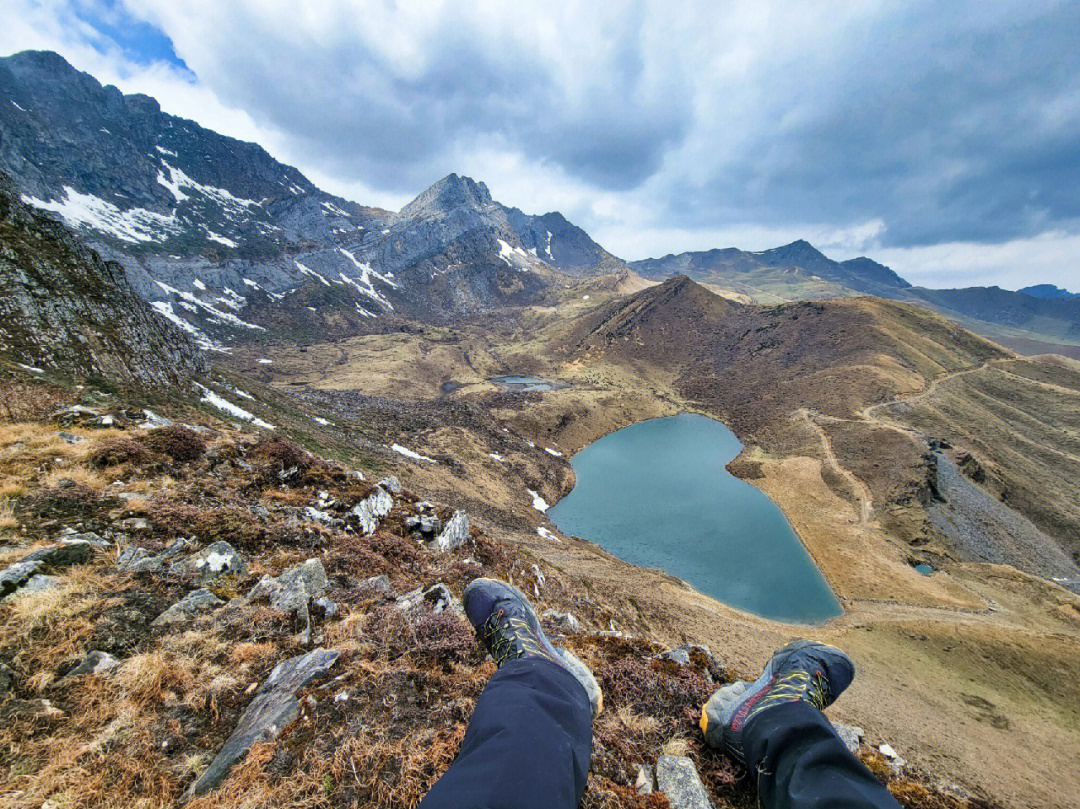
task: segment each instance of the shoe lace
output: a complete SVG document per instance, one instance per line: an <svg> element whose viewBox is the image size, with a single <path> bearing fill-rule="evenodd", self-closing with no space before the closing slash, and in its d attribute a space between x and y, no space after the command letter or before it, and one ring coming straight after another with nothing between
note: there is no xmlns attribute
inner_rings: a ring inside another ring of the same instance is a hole
<svg viewBox="0 0 1080 809"><path fill-rule="evenodd" d="M481 627L481 638L499 667L506 659L514 659L523 654L523 650L514 648L515 637L510 631L510 622L505 620L505 611L500 609L489 616Z"/></svg>
<svg viewBox="0 0 1080 809"><path fill-rule="evenodd" d="M782 703L804 699L819 710L824 710L829 700L829 689L828 682L821 670L816 670L812 673L801 669L796 669L780 677L768 690L764 696L754 707L747 719L768 707Z"/></svg>
<svg viewBox="0 0 1080 809"><path fill-rule="evenodd" d="M506 617L503 609L492 613L481 626L481 639L489 650L498 667L507 660L516 659L528 654L536 654L551 658L550 654L540 645L531 627L523 619L516 617Z"/></svg>

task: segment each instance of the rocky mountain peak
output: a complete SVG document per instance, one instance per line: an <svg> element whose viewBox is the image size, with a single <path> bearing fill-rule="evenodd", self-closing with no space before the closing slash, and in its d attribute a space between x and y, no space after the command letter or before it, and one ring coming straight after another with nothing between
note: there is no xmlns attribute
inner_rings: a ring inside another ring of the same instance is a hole
<svg viewBox="0 0 1080 809"><path fill-rule="evenodd" d="M400 218L404 220L443 215L461 207L484 208L493 204L492 196L484 182L477 182L470 178L451 173L424 191L400 211Z"/></svg>

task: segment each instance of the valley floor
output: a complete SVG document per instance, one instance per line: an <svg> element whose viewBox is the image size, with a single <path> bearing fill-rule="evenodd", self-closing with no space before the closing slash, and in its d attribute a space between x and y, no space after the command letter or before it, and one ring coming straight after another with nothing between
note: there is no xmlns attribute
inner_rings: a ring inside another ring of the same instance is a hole
<svg viewBox="0 0 1080 809"><path fill-rule="evenodd" d="M1080 387L1060 361L995 359L929 377L903 377L909 388L895 397L896 405L876 404L850 416L851 425L792 404L783 426L752 439L732 468L777 501L843 603L844 615L818 628L773 623L729 609L664 574L627 565L588 542L561 536L530 503L529 487L553 503L572 486L572 475L534 460L547 446L567 456L599 437L638 420L703 407L679 394L675 373L644 363L636 365L557 353L562 320L548 312L526 312L523 327L500 335L467 329L359 338L331 345L279 350L261 371L268 383L295 391L297 381L319 392L325 406L340 406L353 392L480 408L493 419L481 429L432 426L415 430L409 445L428 456L458 458L458 465L412 463L403 473L413 486L471 511L488 530L506 537L637 618L626 628L662 644L705 642L740 672L756 671L771 650L797 634L835 643L851 652L860 669L856 684L834 709L835 715L863 727L873 743L889 742L914 768L936 783L955 784L972 794L1010 806L1066 807L1080 788L1080 774L1073 765L1080 752L1080 685L1073 675L1080 657L1080 599L1059 586L1011 567L963 560L940 535L927 538L923 504L903 493L919 476L928 436L974 436L997 429L972 409L969 382L1010 379L1012 404L1056 415L1062 437L1039 436L1047 447L1067 446L1076 429ZM485 380L510 372L556 379L567 387L546 393L507 394ZM918 412L959 396L968 406L941 424ZM993 452L1021 439L1014 434L989 436L973 450L994 466ZM1051 497L1062 487L1045 481L1050 469L1036 458L1031 469ZM1058 380L1011 385L1015 376L1036 377L1043 372ZM876 448L876 460L867 467L860 457L859 445ZM912 562L933 560L934 576L919 575ZM1037 397L1047 393L1066 401L1056 411ZM448 396L441 386L449 380L459 384ZM518 442L508 450L504 426ZM552 540L537 534L537 527L555 532Z"/></svg>

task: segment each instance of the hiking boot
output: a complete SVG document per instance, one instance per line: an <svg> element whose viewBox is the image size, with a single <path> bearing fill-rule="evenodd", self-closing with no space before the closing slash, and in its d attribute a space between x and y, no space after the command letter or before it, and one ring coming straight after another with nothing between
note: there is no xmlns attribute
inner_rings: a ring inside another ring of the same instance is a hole
<svg viewBox="0 0 1080 809"><path fill-rule="evenodd" d="M710 746L724 750L745 765L744 729L753 718L768 709L787 702L804 701L822 711L841 694L854 679L854 664L844 652L832 646L810 640L795 640L776 652L755 682L738 681L719 689L703 707L700 726Z"/></svg>
<svg viewBox="0 0 1080 809"><path fill-rule="evenodd" d="M464 609L480 640L500 668L508 660L529 657L543 657L569 671L581 684L587 693L594 718L602 711L602 694L593 674L583 662L568 650L553 645L543 632L536 614L527 597L517 587L494 579L480 578L474 580L466 587L462 598Z"/></svg>

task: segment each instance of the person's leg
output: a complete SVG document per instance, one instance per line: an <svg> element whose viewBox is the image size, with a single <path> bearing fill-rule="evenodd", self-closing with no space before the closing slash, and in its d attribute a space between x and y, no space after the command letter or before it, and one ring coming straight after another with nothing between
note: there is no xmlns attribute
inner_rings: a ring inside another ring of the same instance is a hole
<svg viewBox="0 0 1080 809"><path fill-rule="evenodd" d="M478 700L465 737L455 761L421 802L420 809L575 809L584 791L591 754L592 716L587 692L567 669L543 657L524 657L506 662L492 678Z"/></svg>
<svg viewBox="0 0 1080 809"><path fill-rule="evenodd" d="M592 720L602 709L602 696L597 682L584 663L567 650L554 646L545 635L530 602L516 587L491 579L476 579L466 587L462 600L468 619L499 668L478 699L462 745L454 762L419 804L424 809L574 809L584 792L591 755Z"/></svg>
<svg viewBox="0 0 1080 809"><path fill-rule="evenodd" d="M841 650L820 643L799 640L776 652L756 682L739 681L718 690L703 708L701 726L708 743L744 763L756 776L761 804L768 809L815 809L828 806L843 809L898 809L899 804L858 759L849 752L821 711L833 702L854 678L854 664Z"/></svg>
<svg viewBox="0 0 1080 809"><path fill-rule="evenodd" d="M800 700L781 704L762 712L746 725L745 734L746 765L756 776L760 800L767 809L898 809L898 804L889 792L847 748L823 714L812 705Z"/></svg>

